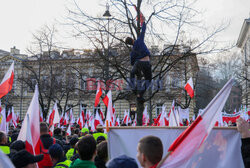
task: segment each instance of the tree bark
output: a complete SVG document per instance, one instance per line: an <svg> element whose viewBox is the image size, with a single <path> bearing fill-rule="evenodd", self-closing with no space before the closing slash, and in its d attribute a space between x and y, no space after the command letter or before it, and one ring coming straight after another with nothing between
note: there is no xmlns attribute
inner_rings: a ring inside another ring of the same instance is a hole
<svg viewBox="0 0 250 168"><path fill-rule="evenodd" d="M142 121L144 106L144 102L138 101L139 100L136 101L137 105L137 126L142 126Z"/></svg>

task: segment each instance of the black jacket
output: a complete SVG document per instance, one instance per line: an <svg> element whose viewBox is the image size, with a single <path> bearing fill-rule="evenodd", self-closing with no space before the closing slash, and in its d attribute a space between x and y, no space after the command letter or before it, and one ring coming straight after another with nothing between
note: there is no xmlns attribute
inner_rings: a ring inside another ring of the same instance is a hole
<svg viewBox="0 0 250 168"><path fill-rule="evenodd" d="M95 164L97 168L106 168L105 164L106 164L104 161L97 156L95 158Z"/></svg>
<svg viewBox="0 0 250 168"><path fill-rule="evenodd" d="M243 161L246 168L249 168L250 166L250 138L244 138L243 140L242 138L242 143L241 150Z"/></svg>
<svg viewBox="0 0 250 168"><path fill-rule="evenodd" d="M49 149L50 146L53 145L53 138L48 134L43 134L45 135L41 135L40 138L41 141L45 149ZM62 146L63 148L62 142L60 140L56 140L56 143Z"/></svg>

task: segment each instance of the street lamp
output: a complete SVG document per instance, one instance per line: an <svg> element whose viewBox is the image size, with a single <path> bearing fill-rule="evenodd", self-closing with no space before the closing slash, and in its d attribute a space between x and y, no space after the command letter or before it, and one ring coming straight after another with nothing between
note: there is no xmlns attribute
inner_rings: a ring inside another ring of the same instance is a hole
<svg viewBox="0 0 250 168"><path fill-rule="evenodd" d="M107 17L108 22L107 39L107 45L108 43L107 50L107 59L105 67L106 67L105 72L105 76L103 77L107 79L104 80L108 80L109 76L109 23L111 15L109 11L109 5L110 4L106 3L106 10L104 14L103 15L106 19Z"/></svg>

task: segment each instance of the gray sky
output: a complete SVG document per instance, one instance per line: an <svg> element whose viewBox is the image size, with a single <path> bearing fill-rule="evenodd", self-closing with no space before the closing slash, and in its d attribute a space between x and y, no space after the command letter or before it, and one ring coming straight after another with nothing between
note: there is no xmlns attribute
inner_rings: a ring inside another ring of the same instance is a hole
<svg viewBox="0 0 250 168"><path fill-rule="evenodd" d="M68 6L70 0L0 0L0 19L1 23L0 28L0 49L4 50L9 51L11 47L15 46L22 51L20 52L25 54L25 49L31 44L32 38L32 33L33 33L40 28L45 24L50 24L62 19L65 14L66 10L66 6ZM236 43L242 24L245 19L249 17L250 13L250 0L198 0L196 6L198 8L204 11L203 17L204 21L207 25L211 25L218 24L222 21L230 21L231 23L228 29L224 32L219 35L219 40L233 43ZM93 14L101 14L105 12L105 7L99 5L107 3L105 0L82 0L80 5L88 11ZM74 42L74 40L65 37L64 41L66 46L73 48L78 48L83 47L78 43ZM60 32L65 30L59 30Z"/></svg>

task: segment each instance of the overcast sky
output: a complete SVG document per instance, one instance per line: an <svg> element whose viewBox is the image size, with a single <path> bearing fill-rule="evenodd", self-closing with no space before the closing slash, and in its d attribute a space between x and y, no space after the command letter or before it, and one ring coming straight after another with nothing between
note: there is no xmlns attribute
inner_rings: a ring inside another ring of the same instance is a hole
<svg viewBox="0 0 250 168"><path fill-rule="evenodd" d="M25 49L31 44L32 38L32 33L33 33L44 25L54 23L58 20L62 20L63 16L65 16L66 8L68 5L70 0L0 0L0 49L4 50L9 51L11 47L16 46L16 48L20 49L21 53L25 53ZM219 23L223 20L229 20L231 24L227 30L221 34L219 38L224 41L232 42L236 42L244 19L249 18L250 12L250 0L198 0L196 6L198 8L204 11L204 21L208 24L214 24ZM81 7L83 7L93 14L101 14L105 12L105 7L98 5L102 5L106 3L106 0L81 0ZM78 44L73 42L65 37L65 43L68 47L77 48L83 47Z"/></svg>

